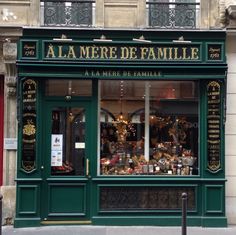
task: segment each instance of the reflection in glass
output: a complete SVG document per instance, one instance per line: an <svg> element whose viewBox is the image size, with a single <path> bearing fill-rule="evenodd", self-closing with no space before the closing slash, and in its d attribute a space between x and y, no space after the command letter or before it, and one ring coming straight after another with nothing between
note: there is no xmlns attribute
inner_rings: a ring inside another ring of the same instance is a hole
<svg viewBox="0 0 236 235"><path fill-rule="evenodd" d="M54 79L49 79L51 80L46 80L46 88L45 90L46 96L91 96L92 94L92 81L90 80L74 80Z"/></svg>
<svg viewBox="0 0 236 235"><path fill-rule="evenodd" d="M85 149L85 110L81 108L69 107L59 107L53 109L52 114L52 119L51 152L51 175L84 175Z"/></svg>
<svg viewBox="0 0 236 235"><path fill-rule="evenodd" d="M101 81L100 114L100 175L198 175L198 85L196 82L168 81L107 81Z"/></svg>

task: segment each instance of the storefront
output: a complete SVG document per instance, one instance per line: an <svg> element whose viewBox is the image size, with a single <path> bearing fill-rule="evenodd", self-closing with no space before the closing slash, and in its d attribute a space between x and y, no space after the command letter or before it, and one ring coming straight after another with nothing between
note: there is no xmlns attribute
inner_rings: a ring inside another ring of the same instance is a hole
<svg viewBox="0 0 236 235"><path fill-rule="evenodd" d="M185 191L188 195L188 224L195 226L227 226L227 220L225 216L225 183L224 138L226 79L227 66L225 55L225 31L181 31L130 30L67 29L25 28L18 49L18 113L19 121L17 189L16 227L55 224L133 225L181 225L181 194Z"/></svg>

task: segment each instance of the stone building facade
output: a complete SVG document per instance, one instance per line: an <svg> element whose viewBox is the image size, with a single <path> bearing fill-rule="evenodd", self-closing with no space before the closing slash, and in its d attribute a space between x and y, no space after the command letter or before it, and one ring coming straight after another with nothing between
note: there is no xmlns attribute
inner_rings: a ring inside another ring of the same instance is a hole
<svg viewBox="0 0 236 235"><path fill-rule="evenodd" d="M22 33L22 26L27 25L38 25L39 20L34 13L38 11L38 1L32 1L22 0L14 1L8 0L10 1L0 1L0 73L1 81L4 85L4 90L2 95L4 99L3 121L4 125L3 130L3 142L9 140L16 143L17 129L17 114L16 69L17 46L17 42ZM1 155L3 165L2 166L1 172L3 180L1 187L1 192L3 196L3 223L12 223L12 218L14 217L15 205L15 196L16 198L15 189L16 167L16 156L17 158L16 146L10 147L5 146Z"/></svg>
<svg viewBox="0 0 236 235"><path fill-rule="evenodd" d="M236 161L235 154L236 156L236 150L234 146L234 142L236 137L235 115L236 114L235 105L235 101L236 97L235 92L236 86L235 88L236 70L235 66L236 56L236 47L235 43L236 39L236 0L226 0L220 2L222 11L221 19L224 19L225 27L227 34L226 48L226 52L228 64L227 98L226 121L226 129L225 133L226 137L226 147L225 152L226 156L226 177L227 181L226 188L226 208L228 219L230 224L235 224L236 218L236 190L232 187L236 182L235 166L234 162Z"/></svg>
<svg viewBox="0 0 236 235"><path fill-rule="evenodd" d="M226 146L225 150L226 154L226 177L227 181L226 188L226 212L229 224L235 224L236 218L236 188L231 186L236 184L236 149L235 145L236 137L236 123L235 119L236 111L236 81L236 69L234 65L236 61L236 0L201 0L200 7L200 12L198 24L200 30L210 30L219 29L226 30L227 34L227 45L226 49L228 64L228 70L226 116ZM40 12L40 0L7 0L9 1L0 0L0 78L3 79L4 87L4 128L3 132L4 140L17 138L17 108L16 79L16 66L17 42L21 34L23 26L29 26L40 27L42 22ZM96 0L95 15L95 19L94 26L98 28L119 28L140 29L147 27L146 12L146 0ZM1 192L3 195L3 223L11 223L15 209L15 180L17 149L12 149L6 147L0 155L3 160L3 166L0 170L3 176L3 182L1 188Z"/></svg>

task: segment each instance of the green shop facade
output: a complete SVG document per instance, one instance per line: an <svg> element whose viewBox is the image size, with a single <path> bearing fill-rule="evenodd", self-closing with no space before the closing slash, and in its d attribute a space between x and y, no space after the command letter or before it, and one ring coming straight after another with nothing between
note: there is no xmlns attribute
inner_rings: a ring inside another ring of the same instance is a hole
<svg viewBox="0 0 236 235"><path fill-rule="evenodd" d="M18 146L17 197L15 227L20 227L59 224L130 225L160 225L177 226L181 224L182 193L187 192L188 225L222 227L228 226L225 214L225 182L224 137L226 85L225 31L176 31L81 29L23 28L23 37L19 40L18 55L18 121L19 125Z"/></svg>

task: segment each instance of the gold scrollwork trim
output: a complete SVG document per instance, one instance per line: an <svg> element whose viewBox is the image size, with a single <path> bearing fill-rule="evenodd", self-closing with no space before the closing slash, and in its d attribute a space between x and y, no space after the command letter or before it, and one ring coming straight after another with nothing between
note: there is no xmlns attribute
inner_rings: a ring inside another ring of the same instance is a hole
<svg viewBox="0 0 236 235"><path fill-rule="evenodd" d="M23 134L29 136L34 135L36 132L36 127L33 122L33 121L28 119L27 122L27 123L28 124L24 125L23 130Z"/></svg>
<svg viewBox="0 0 236 235"><path fill-rule="evenodd" d="M220 161L218 164L211 164L213 165L208 164L208 169L214 172L220 169L221 167Z"/></svg>
<svg viewBox="0 0 236 235"><path fill-rule="evenodd" d="M35 81L31 79L27 79L25 82L24 80L23 87L26 85L34 85L36 89L36 82Z"/></svg>
<svg viewBox="0 0 236 235"><path fill-rule="evenodd" d="M34 170L35 168L35 162L30 162L34 164L30 164L26 165L25 163L29 161L22 161L22 169L28 173Z"/></svg>
<svg viewBox="0 0 236 235"><path fill-rule="evenodd" d="M210 87L218 87L216 88L220 89L220 84L218 82L214 81L210 82L207 86L207 90L209 90Z"/></svg>

